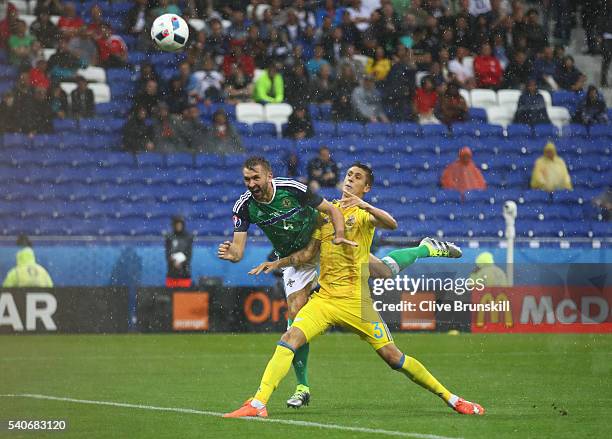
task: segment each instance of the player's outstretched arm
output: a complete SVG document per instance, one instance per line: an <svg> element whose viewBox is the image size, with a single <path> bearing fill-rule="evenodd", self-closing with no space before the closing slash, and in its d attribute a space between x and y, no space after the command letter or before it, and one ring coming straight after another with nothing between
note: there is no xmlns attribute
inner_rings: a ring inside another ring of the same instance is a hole
<svg viewBox="0 0 612 439"><path fill-rule="evenodd" d="M286 257L273 261L267 261L260 264L256 267L250 270L248 274L257 275L263 272L267 274L275 270L286 267L291 266L295 267L311 261L318 253L320 249L320 242L318 239L312 238L308 244L302 249Z"/></svg>
<svg viewBox="0 0 612 439"><path fill-rule="evenodd" d="M226 241L220 244L218 250L218 257L223 260L227 260L233 262L238 262L242 259L246 245L247 239L247 232L234 232L233 241Z"/></svg>
<svg viewBox="0 0 612 439"><path fill-rule="evenodd" d="M395 230L397 227L397 221L393 218L391 214L384 210L373 206L362 199L346 191L343 191L344 196L341 202L344 209L356 206L366 211L370 214L370 220L373 225L382 229Z"/></svg>
<svg viewBox="0 0 612 439"><path fill-rule="evenodd" d="M348 245L356 247L358 245L355 242L345 239L344 232L344 218L340 210L324 199L316 208L319 211L329 216L331 220L334 230L334 238L332 241L335 245L342 244Z"/></svg>

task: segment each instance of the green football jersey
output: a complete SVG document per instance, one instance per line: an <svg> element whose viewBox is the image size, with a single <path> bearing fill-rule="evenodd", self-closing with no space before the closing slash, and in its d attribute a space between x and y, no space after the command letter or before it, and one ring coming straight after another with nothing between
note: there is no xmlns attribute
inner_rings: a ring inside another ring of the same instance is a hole
<svg viewBox="0 0 612 439"><path fill-rule="evenodd" d="M256 224L270 240L276 253L280 257L285 257L305 247L308 243L317 224L318 212L315 208L323 201L322 197L313 193L302 183L286 178L274 178L272 182L274 193L272 200L268 203L262 203L255 200L249 191L245 192L234 205L233 212L234 232L246 232L251 224Z"/></svg>

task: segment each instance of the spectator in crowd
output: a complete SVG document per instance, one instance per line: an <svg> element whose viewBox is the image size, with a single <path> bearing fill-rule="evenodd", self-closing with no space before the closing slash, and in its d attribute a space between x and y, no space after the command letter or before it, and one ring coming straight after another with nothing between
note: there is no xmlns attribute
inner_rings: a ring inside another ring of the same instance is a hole
<svg viewBox="0 0 612 439"><path fill-rule="evenodd" d="M271 62L268 66L255 82L253 97L255 101L263 104L272 103L279 103L284 101L284 81L280 71L279 67L275 62Z"/></svg>
<svg viewBox="0 0 612 439"><path fill-rule="evenodd" d="M113 34L109 25L101 25L101 37L96 41L98 48L98 53L100 65L106 68L118 68L127 66L128 56L128 51L127 46L123 39L118 34Z"/></svg>
<svg viewBox="0 0 612 439"><path fill-rule="evenodd" d="M479 278L483 282L485 287L507 287L508 283L506 273L499 267L495 263L493 255L489 252L483 252L477 256L475 263L476 265L469 278L476 282Z"/></svg>
<svg viewBox="0 0 612 439"><path fill-rule="evenodd" d="M414 102L414 114L417 114L419 124L438 124L441 122L435 117L434 112L438 99L438 95L435 89L433 81L431 76L426 76L421 81L421 87L416 90Z"/></svg>
<svg viewBox="0 0 612 439"><path fill-rule="evenodd" d="M219 109L213 115L213 120L211 129L209 133L209 137L207 151L219 154L232 154L245 152L244 151L240 137L230 123L229 123L227 115L223 110Z"/></svg>
<svg viewBox="0 0 612 439"><path fill-rule="evenodd" d="M18 132L20 127L20 119L21 115L16 110L14 94L10 90L4 93L0 107L0 134L5 133L11 133Z"/></svg>
<svg viewBox="0 0 612 439"><path fill-rule="evenodd" d="M63 13L59 20L58 27L63 36L68 39L73 37L77 33L79 29L86 25L83 19L77 15L76 7L74 3L68 2L63 5Z"/></svg>
<svg viewBox="0 0 612 439"><path fill-rule="evenodd" d="M498 33L494 34L493 47L493 55L498 59L503 70L505 71L510 62L507 48L504 40L502 35Z"/></svg>
<svg viewBox="0 0 612 439"><path fill-rule="evenodd" d="M0 49L5 49L8 45L8 40L12 34L16 33L19 19L19 13L17 8L12 2L8 2L6 8L6 14L4 19L0 21Z"/></svg>
<svg viewBox="0 0 612 439"><path fill-rule="evenodd" d="M209 131L200 118L200 111L196 105L190 105L183 110L181 120L179 126L179 135L182 139L182 143L178 148L188 152L207 152L206 150ZM164 106L168 107L165 103Z"/></svg>
<svg viewBox="0 0 612 439"><path fill-rule="evenodd" d="M232 65L236 65L248 78L253 78L255 69L255 62L254 58L243 50L244 42L240 40L231 42L231 52L223 57L223 75L227 78L230 74Z"/></svg>
<svg viewBox="0 0 612 439"><path fill-rule="evenodd" d="M135 98L135 106L143 107L146 111L148 117L152 116L160 102L160 99L158 87L158 84L155 80L151 79L146 82L144 90L138 94Z"/></svg>
<svg viewBox="0 0 612 439"><path fill-rule="evenodd" d="M310 78L310 82L307 89L310 91L312 102L320 104L324 103L327 104L331 104L334 97L333 83L331 67L328 65L323 65L319 71L318 76Z"/></svg>
<svg viewBox="0 0 612 439"><path fill-rule="evenodd" d="M37 263L31 242L28 237L24 235L20 235L17 240L16 245L21 248L16 255L16 266L9 271L4 280L2 286L4 288L53 288L53 282L49 274L45 268Z"/></svg>
<svg viewBox="0 0 612 439"><path fill-rule="evenodd" d="M375 86L375 77L368 75L363 78L362 84L354 89L351 97L351 101L360 119L370 122L382 122L387 123L390 121L383 110L382 101L382 96Z"/></svg>
<svg viewBox="0 0 612 439"><path fill-rule="evenodd" d="M165 240L165 253L167 265L166 288L188 288L192 286L191 271L191 266L193 243L193 235L187 231L186 227L185 220L182 216L177 215L172 218L172 232L166 235Z"/></svg>
<svg viewBox="0 0 612 439"><path fill-rule="evenodd" d="M164 102L160 102L157 107L156 113L156 117L153 123L153 139L154 151L164 153L172 153L185 150L186 146L185 142L181 135L181 125L182 121L180 116L170 115L168 107Z"/></svg>
<svg viewBox="0 0 612 439"><path fill-rule="evenodd" d="M517 105L517 109L514 118L514 123L534 125L541 124L549 124L551 123L547 113L546 104L543 95L538 92L536 79L532 79L528 80L526 88L520 97Z"/></svg>
<svg viewBox="0 0 612 439"><path fill-rule="evenodd" d="M30 25L30 33L41 43L44 48L51 48L55 47L60 36L57 26L51 22L49 12L47 9L43 9L38 15L36 20Z"/></svg>
<svg viewBox="0 0 612 439"><path fill-rule="evenodd" d="M58 83L56 83L51 85L48 95L48 99L51 110L53 112L54 118L63 119L68 115L69 109L67 95Z"/></svg>
<svg viewBox="0 0 612 439"><path fill-rule="evenodd" d="M368 58L365 70L366 74L370 75L374 77L376 81L384 81L387 77L392 65L390 60L386 56L383 47L379 46L376 48L375 57L373 58Z"/></svg>
<svg viewBox="0 0 612 439"><path fill-rule="evenodd" d="M71 92L71 108L73 117L78 118L89 118L94 116L95 110L94 93L88 86L87 80L81 76L76 77L77 88Z"/></svg>
<svg viewBox="0 0 612 439"><path fill-rule="evenodd" d="M456 58L449 62L449 71L455 75L456 79L461 87L467 89L473 89L475 86L475 76L473 62L468 58L469 54L469 50L465 47L459 46L457 50Z"/></svg>
<svg viewBox="0 0 612 439"><path fill-rule="evenodd" d="M301 174L301 167L300 158L297 152L293 148L284 154L283 158L283 162L286 167L286 171L284 175L289 178L291 178L305 183L307 182Z"/></svg>
<svg viewBox="0 0 612 439"><path fill-rule="evenodd" d="M607 108L604 97L600 94L595 86L592 85L587 88L587 93L577 106L575 117L575 121L584 125L603 124L608 124Z"/></svg>
<svg viewBox="0 0 612 439"><path fill-rule="evenodd" d="M32 98L26 101L24 112L28 116L22 118L21 127L23 132L30 135L53 132L53 121L54 115L47 99L47 91L43 88L37 88L33 90Z"/></svg>
<svg viewBox="0 0 612 439"><path fill-rule="evenodd" d="M134 153L144 151L151 151L155 149L152 139L152 129L147 123L147 112L145 108L138 106L131 113L123 129L123 148L127 151Z"/></svg>
<svg viewBox="0 0 612 439"><path fill-rule="evenodd" d="M600 32L601 48L602 60L601 67L600 87L608 87L608 72L610 64L612 60L612 2L605 1L605 8L602 8L602 13L599 18L599 22L597 28Z"/></svg>
<svg viewBox="0 0 612 439"><path fill-rule="evenodd" d="M558 67L554 78L560 88L571 91L582 91L587 78L582 74L580 70L575 67L573 57L569 56L566 56Z"/></svg>
<svg viewBox="0 0 612 439"><path fill-rule="evenodd" d="M557 64L554 58L553 48L550 46L546 46L538 57L534 63L534 74L538 83L538 87L548 90L557 90L559 87L554 78L557 70Z"/></svg>
<svg viewBox="0 0 612 439"><path fill-rule="evenodd" d="M148 11L147 6L148 0L135 0L132 7L128 12L125 24L125 28L128 34L137 38L137 46L138 50L146 50L151 45L151 41L146 30L148 17L147 16Z"/></svg>
<svg viewBox="0 0 612 439"><path fill-rule="evenodd" d="M355 73L356 80L362 80L365 73L365 69L363 63L359 60L355 58L355 46L351 44L347 44L344 49L344 56L339 63L340 65L349 64L352 68ZM328 70L331 72L330 66L331 65L327 64ZM389 69L391 68L391 64L389 61Z"/></svg>
<svg viewBox="0 0 612 439"><path fill-rule="evenodd" d="M471 148L464 146L459 152L459 158L444 169L441 179L441 188L449 190L455 190L462 193L466 191L475 190L486 190L487 185L483 176L478 168L473 161Z"/></svg>
<svg viewBox="0 0 612 439"><path fill-rule="evenodd" d="M34 15L40 15L43 11L47 11L51 15L56 15L58 16L62 14L63 10L63 6L61 0L37 0L36 5L34 9Z"/></svg>
<svg viewBox="0 0 612 439"><path fill-rule="evenodd" d="M291 139L300 140L307 138L311 138L314 134L313 125L307 108L302 104L294 106L293 113L289 116L288 123L285 129L284 136Z"/></svg>
<svg viewBox="0 0 612 439"><path fill-rule="evenodd" d="M68 41L65 39L61 39L58 44L57 51L49 58L48 65L49 72L52 80L60 82L72 80L76 74L77 69L83 66L78 57L71 53L68 47Z"/></svg>
<svg viewBox="0 0 612 439"><path fill-rule="evenodd" d="M216 69L214 61L211 56L207 55L202 66L202 70L196 71L192 74L187 88L189 95L199 101L210 104L212 102L218 102L222 100L222 91L224 78L222 74Z"/></svg>
<svg viewBox="0 0 612 439"><path fill-rule="evenodd" d="M29 60L31 47L34 41L34 37L27 33L27 26L25 22L21 20L18 20L16 28L16 32L9 37L8 45L10 56L10 61L12 65L19 67L23 65L27 65Z"/></svg>
<svg viewBox="0 0 612 439"><path fill-rule="evenodd" d="M153 10L153 16L157 17L164 14L173 14L181 16L182 12L179 6L174 1L172 2L169 0L157 0L158 7Z"/></svg>
<svg viewBox="0 0 612 439"><path fill-rule="evenodd" d="M527 40L527 46L536 52L540 52L548 45L547 36L547 32L540 23L538 10L534 9L530 9L527 13L524 29L524 34Z"/></svg>
<svg viewBox="0 0 612 439"><path fill-rule="evenodd" d="M298 63L293 66L285 78L285 89L284 93L285 97L285 101L294 107L298 105L302 105L303 103L312 101L310 90L310 82L303 64Z"/></svg>
<svg viewBox="0 0 612 439"><path fill-rule="evenodd" d="M570 176L566 165L563 159L557 155L556 148L552 142L548 142L544 148L544 154L535 161L531 179L530 187L533 189L543 190L549 192L560 190L573 190Z"/></svg>
<svg viewBox="0 0 612 439"><path fill-rule="evenodd" d="M168 104L170 113L174 114L178 114L182 113L184 109L188 107L188 97L186 91L182 87L180 78L176 77L170 80L169 88L164 94L164 101Z"/></svg>
<svg viewBox="0 0 612 439"><path fill-rule="evenodd" d="M339 170L337 165L331 157L330 149L326 146L320 147L318 156L310 160L307 165L308 177L308 184L311 190L315 192L321 187L335 187L339 180Z"/></svg>
<svg viewBox="0 0 612 439"><path fill-rule="evenodd" d="M50 86L50 80L47 74L47 63L44 58L37 61L35 67L31 68L29 73L30 83L33 88L43 88L46 90L48 90Z"/></svg>
<svg viewBox="0 0 612 439"><path fill-rule="evenodd" d="M459 92L459 88L457 84L453 83L448 83L445 93L440 96L438 107L438 118L443 124L450 125L456 122L463 122L469 119L468 107L466 102Z"/></svg>
<svg viewBox="0 0 612 439"><path fill-rule="evenodd" d="M110 28L110 25L105 22L103 15L102 9L99 4L94 4L90 10L90 19L88 24L86 28L88 32L91 36L93 40L99 40L103 35L105 26Z"/></svg>
<svg viewBox="0 0 612 439"><path fill-rule="evenodd" d="M503 70L499 61L496 57L492 55L492 50L490 44L486 43L481 46L480 54L474 59L474 68L476 79L476 83L479 88L489 88L496 89L500 87L503 79Z"/></svg>
<svg viewBox="0 0 612 439"><path fill-rule="evenodd" d="M533 68L531 63L528 59L524 51L518 51L514 54L512 62L508 66L504 74L504 88L513 89L522 89L529 79L533 74Z"/></svg>
<svg viewBox="0 0 612 439"><path fill-rule="evenodd" d="M409 120L412 116L412 98L416 85L416 65L413 60L413 51L401 45L398 48L398 60L393 64L384 84L384 94L386 107L389 113L390 119L396 121Z"/></svg>
<svg viewBox="0 0 612 439"><path fill-rule="evenodd" d="M98 65L98 47L91 37L87 27L83 26L69 42L68 47L71 53L78 57L83 66L94 66Z"/></svg>
<svg viewBox="0 0 612 439"><path fill-rule="evenodd" d="M251 81L237 65L234 64L230 66L230 74L226 78L224 83L225 85L225 102L234 105L240 102L244 102L250 100L253 93L253 87Z"/></svg>
<svg viewBox="0 0 612 439"><path fill-rule="evenodd" d="M314 76L318 74L319 71L324 64L329 66L329 62L324 58L324 48L320 45L316 45L314 48L314 54L312 58L307 62L306 67L310 76Z"/></svg>
<svg viewBox="0 0 612 439"><path fill-rule="evenodd" d="M140 66L139 78L138 79L136 89L139 92L144 91L149 80L153 80L158 84L160 83L159 78L155 70L152 65L148 62L143 62ZM182 63L179 67L179 74L183 73L182 72Z"/></svg>
<svg viewBox="0 0 612 439"><path fill-rule="evenodd" d="M604 221L612 221L612 187L607 187L604 192L599 195L593 199L593 205L601 210Z"/></svg>

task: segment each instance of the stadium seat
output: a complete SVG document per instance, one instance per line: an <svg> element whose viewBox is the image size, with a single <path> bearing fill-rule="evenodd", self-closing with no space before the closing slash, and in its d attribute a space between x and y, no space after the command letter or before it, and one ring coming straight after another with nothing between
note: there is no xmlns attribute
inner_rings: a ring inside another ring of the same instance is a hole
<svg viewBox="0 0 612 439"><path fill-rule="evenodd" d="M101 83L105 83L107 82L105 69L100 67L89 66L86 68L77 70L77 75L81 76L89 82Z"/></svg>
<svg viewBox="0 0 612 439"><path fill-rule="evenodd" d="M589 134L591 138L602 139L612 137L612 125L593 125L589 127Z"/></svg>
<svg viewBox="0 0 612 439"><path fill-rule="evenodd" d="M569 124L571 120L570 114L567 108L563 107L554 107L550 106L552 107L547 107L547 112L550 119L553 125L554 125L561 130L563 126Z"/></svg>
<svg viewBox="0 0 612 439"><path fill-rule="evenodd" d="M530 137L532 134L532 130L531 126L524 124L509 124L506 130L507 135L509 139L524 138Z"/></svg>
<svg viewBox="0 0 612 439"><path fill-rule="evenodd" d="M471 99L470 93L468 90L464 89L460 89L459 91L460 95L464 98L468 107L473 107Z"/></svg>
<svg viewBox="0 0 612 439"><path fill-rule="evenodd" d="M186 153L175 153L173 154L168 154L166 157L166 164L168 168L189 168L193 166L194 162L194 158L192 154Z"/></svg>
<svg viewBox="0 0 612 439"><path fill-rule="evenodd" d="M136 155L136 162L139 167L148 167L163 168L165 165L164 155L156 153L147 152L145 153L140 153Z"/></svg>
<svg viewBox="0 0 612 439"><path fill-rule="evenodd" d="M388 123L368 123L365 125L366 137L383 137L385 138L394 136L393 126Z"/></svg>
<svg viewBox="0 0 612 439"><path fill-rule="evenodd" d="M495 91L487 89L474 89L470 93L471 103L471 107L486 108L498 106L498 100Z"/></svg>
<svg viewBox="0 0 612 439"><path fill-rule="evenodd" d="M559 130L557 126L550 124L539 124L534 126L534 136L537 138L548 138L550 139L558 137L559 133Z"/></svg>
<svg viewBox="0 0 612 439"><path fill-rule="evenodd" d="M514 118L514 114L511 110L506 107L498 106L491 106L486 109L488 123L494 125L500 125L506 127L511 123Z"/></svg>
<svg viewBox="0 0 612 439"><path fill-rule="evenodd" d="M398 123L393 123L392 126L393 131L396 137L405 137L409 136L416 137L422 134L421 126L419 124L406 122L402 122Z"/></svg>
<svg viewBox="0 0 612 439"><path fill-rule="evenodd" d="M485 109L481 108L470 107L469 110L470 119L477 122L487 122L487 113Z"/></svg>
<svg viewBox="0 0 612 439"><path fill-rule="evenodd" d="M506 89L504 90L498 90L497 93L498 102L500 106L510 106L516 108L522 91L516 90Z"/></svg>
<svg viewBox="0 0 612 439"><path fill-rule="evenodd" d="M336 124L331 122L321 121L314 121L313 124L315 135L320 138L331 137L336 136Z"/></svg>
<svg viewBox="0 0 612 439"><path fill-rule="evenodd" d="M264 108L261 104L255 103L238 103L236 106L236 115L237 121L246 123L251 124L265 121Z"/></svg>
<svg viewBox="0 0 612 439"><path fill-rule="evenodd" d="M266 122L256 122L251 125L251 135L255 137L272 137L277 136L277 130L276 126L272 123Z"/></svg>
<svg viewBox="0 0 612 439"><path fill-rule="evenodd" d="M273 123L276 127L277 133L281 134L282 132L281 127L288 122L289 116L293 113L293 109L290 104L282 103L276 104L266 104L264 107L264 118L266 122Z"/></svg>
<svg viewBox="0 0 612 439"><path fill-rule="evenodd" d="M544 98L544 100L547 107L551 107L552 105L552 98L550 92L546 90L540 90L538 91Z"/></svg>
<svg viewBox="0 0 612 439"><path fill-rule="evenodd" d="M446 136L450 133L445 125L435 124L427 124L421 125L422 133L425 138L438 136L441 137Z"/></svg>
<svg viewBox="0 0 612 439"><path fill-rule="evenodd" d="M582 138L588 138L588 133L587 129L584 125L576 124L570 124L563 127L562 135L564 137L575 138L573 137Z"/></svg>

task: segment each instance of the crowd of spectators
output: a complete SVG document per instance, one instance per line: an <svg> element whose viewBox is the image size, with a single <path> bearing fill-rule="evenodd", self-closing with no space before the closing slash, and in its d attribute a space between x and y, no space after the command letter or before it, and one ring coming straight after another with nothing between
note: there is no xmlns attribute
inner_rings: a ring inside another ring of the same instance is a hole
<svg viewBox="0 0 612 439"><path fill-rule="evenodd" d="M60 81L75 81L77 69L88 66L119 67L128 66L128 49L120 34L135 36L137 51L153 50L147 30L155 16L169 12L200 19L199 25L190 29L191 37L176 76L162 83L151 65L140 66L140 85L135 93L132 120L137 120L141 107L145 107L147 118L162 119L157 107L164 102L172 119L183 118L185 110L192 105L249 101L265 103L287 102L305 111L304 121L310 120L307 103L330 103L332 117L338 121L380 122L414 120L423 123L452 123L469 119L469 111L459 89L487 88L492 89L509 88L523 90L515 121L533 121L525 115L543 110L537 94L538 89L567 90L584 96L576 122L600 123L605 121L591 112L604 101L583 92L586 79L565 51L573 21L565 18L575 16L577 3L581 5L582 22L594 24L587 30L588 50L605 54L611 40L606 38L610 7L605 2L525 2L517 0L326 0L320 2L265 0L220 3L197 0L135 0L122 25L111 26L98 3L79 16L74 3L55 0L38 0L34 9L37 18L28 29L11 2L0 25L0 47L8 49L10 63L30 76L30 93L34 98L36 88L44 88L54 117L93 115L81 99L67 109L55 86ZM310 129L287 130L288 137L309 136ZM56 52L46 63L41 53L44 48L56 48ZM14 105L22 106L21 99L13 89ZM60 17L56 26L49 18L56 13ZM551 30L551 10L557 20ZM543 113L540 122L548 121ZM604 70L602 85L606 85Z"/></svg>

